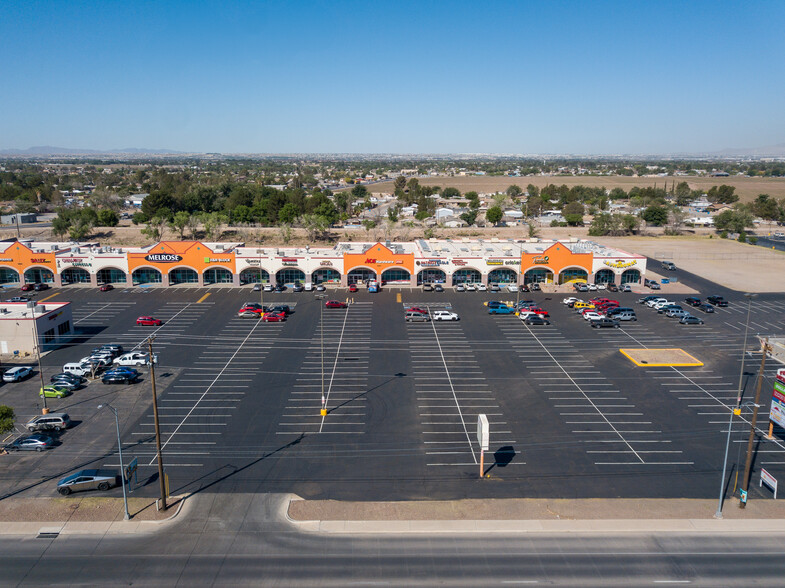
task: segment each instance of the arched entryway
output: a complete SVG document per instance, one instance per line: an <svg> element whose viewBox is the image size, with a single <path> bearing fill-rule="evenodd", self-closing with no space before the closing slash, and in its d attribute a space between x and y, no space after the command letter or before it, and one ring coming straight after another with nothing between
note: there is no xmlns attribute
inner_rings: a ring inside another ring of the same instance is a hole
<svg viewBox="0 0 785 588"><path fill-rule="evenodd" d="M7 268L0 268L0 284L15 283L19 283L19 273L13 269Z"/></svg>
<svg viewBox="0 0 785 588"><path fill-rule="evenodd" d="M283 268L276 273L276 284L293 284L298 282L301 283L305 281L305 273L301 270L297 268Z"/></svg>
<svg viewBox="0 0 785 588"><path fill-rule="evenodd" d="M312 283L316 284L325 283L340 283L341 277L340 273L336 270L331 268L321 268L311 273Z"/></svg>
<svg viewBox="0 0 785 588"><path fill-rule="evenodd" d="M488 279L488 284L513 284L517 283L518 274L515 270L508 268L499 268L489 272Z"/></svg>
<svg viewBox="0 0 785 588"><path fill-rule="evenodd" d="M604 268L599 270L595 273L594 282L596 284L601 284L599 283L607 284L615 282L615 275L613 270L608 269Z"/></svg>
<svg viewBox="0 0 785 588"><path fill-rule="evenodd" d="M240 284L259 283L269 283L269 273L265 270L258 268L248 268L241 271L239 276Z"/></svg>
<svg viewBox="0 0 785 588"><path fill-rule="evenodd" d="M175 285L185 283L199 283L198 274L195 270L190 268L181 267L179 268L175 268L169 271L168 276L170 285Z"/></svg>
<svg viewBox="0 0 785 588"><path fill-rule="evenodd" d="M69 267L63 270L61 273L63 283L75 284L76 283L90 283L90 276L89 272L82 268Z"/></svg>
<svg viewBox="0 0 785 588"><path fill-rule="evenodd" d="M162 275L160 271L154 268L138 268L132 272L132 283L135 285L139 284L158 283L162 283Z"/></svg>
<svg viewBox="0 0 785 588"><path fill-rule="evenodd" d="M214 268L210 268L204 271L203 276L203 282L205 285L223 283L233 283L233 273L226 268L216 267Z"/></svg>
<svg viewBox="0 0 785 588"><path fill-rule="evenodd" d="M125 283L127 279L126 273L122 270L114 268L106 268L98 270L97 274L97 280L99 284L104 284Z"/></svg>
<svg viewBox="0 0 785 588"><path fill-rule="evenodd" d="M576 281L581 281L588 282L588 273L585 269L581 268L566 268L561 271L559 275L559 283L562 284L571 282Z"/></svg>
<svg viewBox="0 0 785 588"><path fill-rule="evenodd" d="M360 282L364 282L367 280L376 280L377 276L376 272L370 269L366 268L353 268L347 275L347 281L349 285Z"/></svg>
<svg viewBox="0 0 785 588"><path fill-rule="evenodd" d="M622 272L620 284L637 284L641 282L641 274L639 270L635 269L629 269Z"/></svg>
<svg viewBox="0 0 785 588"><path fill-rule="evenodd" d="M381 275L382 284L411 284L411 275L409 271L403 268L389 268L391 269L384 270Z"/></svg>
<svg viewBox="0 0 785 588"><path fill-rule="evenodd" d="M436 268L426 268L417 273L417 284L420 285L428 283L446 283L446 274L443 270Z"/></svg>
<svg viewBox="0 0 785 588"><path fill-rule="evenodd" d="M452 275L452 285L455 286L459 284L468 284L470 283L477 284L481 283L482 279L480 271L472 268L464 268L455 271Z"/></svg>
<svg viewBox="0 0 785 588"><path fill-rule="evenodd" d="M54 275L52 271L46 268L33 267L25 271L24 276L25 283L54 283Z"/></svg>
<svg viewBox="0 0 785 588"><path fill-rule="evenodd" d="M524 283L525 285L533 283L553 283L553 273L549 268L537 267L526 271L524 275Z"/></svg>

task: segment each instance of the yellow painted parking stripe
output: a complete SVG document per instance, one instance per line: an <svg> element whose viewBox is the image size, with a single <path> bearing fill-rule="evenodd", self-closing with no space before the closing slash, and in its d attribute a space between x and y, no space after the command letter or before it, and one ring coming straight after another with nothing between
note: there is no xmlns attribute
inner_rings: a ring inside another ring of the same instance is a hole
<svg viewBox="0 0 785 588"><path fill-rule="evenodd" d="M396 301L397 303L401 303L402 301L402 297L400 292L399 292L396 297Z"/></svg>
<svg viewBox="0 0 785 588"><path fill-rule="evenodd" d="M52 298L59 295L61 293L57 292L59 293L55 293L47 297L40 300L39 301L39 302L43 302Z"/></svg>
<svg viewBox="0 0 785 588"><path fill-rule="evenodd" d="M207 293L197 301L197 303L201 303L202 302L211 295L211 293Z"/></svg>

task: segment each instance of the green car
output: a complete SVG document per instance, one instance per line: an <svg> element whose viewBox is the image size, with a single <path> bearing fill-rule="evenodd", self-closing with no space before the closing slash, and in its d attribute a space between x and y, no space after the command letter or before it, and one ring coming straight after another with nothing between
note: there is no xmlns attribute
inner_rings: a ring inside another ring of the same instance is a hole
<svg viewBox="0 0 785 588"><path fill-rule="evenodd" d="M39 396L45 396L48 398L61 398L69 395L72 393L66 388L61 387L54 385L49 385L51 386L46 386L39 391Z"/></svg>

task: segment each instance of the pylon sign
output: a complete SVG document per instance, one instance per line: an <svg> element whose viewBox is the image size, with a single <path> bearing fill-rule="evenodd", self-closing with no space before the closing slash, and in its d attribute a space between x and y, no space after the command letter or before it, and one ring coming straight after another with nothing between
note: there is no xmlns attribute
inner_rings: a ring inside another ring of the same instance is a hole
<svg viewBox="0 0 785 588"><path fill-rule="evenodd" d="M770 410L770 420L782 427L785 427L785 383L780 378L778 373L778 377L774 384L774 387Z"/></svg>
<svg viewBox="0 0 785 588"><path fill-rule="evenodd" d="M489 448L489 425L487 417L485 414L479 414L477 424L477 439L482 451L487 451Z"/></svg>

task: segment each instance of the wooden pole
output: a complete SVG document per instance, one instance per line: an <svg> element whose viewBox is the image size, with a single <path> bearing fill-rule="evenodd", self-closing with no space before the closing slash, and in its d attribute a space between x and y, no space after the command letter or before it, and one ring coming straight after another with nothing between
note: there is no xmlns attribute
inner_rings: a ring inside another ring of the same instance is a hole
<svg viewBox="0 0 785 588"><path fill-rule="evenodd" d="M763 377L767 353L769 350L768 339L764 342L760 370L758 374L753 413L747 447L747 451L744 476L742 480L742 491L743 498L747 496L751 466L753 445L754 441L757 418ZM745 508L746 504L746 499L740 501L739 508Z"/></svg>
<svg viewBox="0 0 785 588"><path fill-rule="evenodd" d="M484 450L481 449L480 469L480 478L483 478L484 474Z"/></svg>

